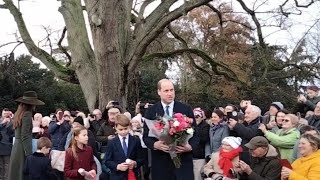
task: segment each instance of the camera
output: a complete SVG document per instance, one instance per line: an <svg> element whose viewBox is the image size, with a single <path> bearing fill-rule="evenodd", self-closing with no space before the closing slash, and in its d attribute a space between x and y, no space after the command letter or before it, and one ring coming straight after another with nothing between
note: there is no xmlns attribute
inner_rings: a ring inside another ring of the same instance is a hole
<svg viewBox="0 0 320 180"><path fill-rule="evenodd" d="M145 107L147 103L140 103L140 109L146 109L151 107L152 106L154 105L149 103L147 107Z"/></svg>
<svg viewBox="0 0 320 180"><path fill-rule="evenodd" d="M234 119L236 121L240 120L239 119L239 113L237 111L233 111L231 112L227 112L227 119L229 120L230 119Z"/></svg>
<svg viewBox="0 0 320 180"><path fill-rule="evenodd" d="M114 106L119 106L121 104L117 101L113 101L112 104Z"/></svg>
<svg viewBox="0 0 320 180"><path fill-rule="evenodd" d="M93 114L88 115L92 118L95 118L95 115Z"/></svg>

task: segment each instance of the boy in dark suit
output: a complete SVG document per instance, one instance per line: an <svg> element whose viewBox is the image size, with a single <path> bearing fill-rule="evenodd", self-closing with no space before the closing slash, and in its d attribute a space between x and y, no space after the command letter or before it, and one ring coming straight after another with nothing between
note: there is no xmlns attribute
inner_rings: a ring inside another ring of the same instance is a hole
<svg viewBox="0 0 320 180"><path fill-rule="evenodd" d="M25 162L24 169L24 174L28 175L29 176L29 180L36 180L53 179L51 172L51 162L49 158L50 157L47 157L52 146L52 144L49 138L45 137L40 137L37 143L37 151L27 157Z"/></svg>
<svg viewBox="0 0 320 180"><path fill-rule="evenodd" d="M125 115L121 114L116 116L115 125L116 132L117 134L114 139L108 142L107 149L105 155L105 166L111 170L110 176L110 180L139 180L138 168L143 164L143 157L141 144L139 138L134 137L129 134L130 126L130 121Z"/></svg>

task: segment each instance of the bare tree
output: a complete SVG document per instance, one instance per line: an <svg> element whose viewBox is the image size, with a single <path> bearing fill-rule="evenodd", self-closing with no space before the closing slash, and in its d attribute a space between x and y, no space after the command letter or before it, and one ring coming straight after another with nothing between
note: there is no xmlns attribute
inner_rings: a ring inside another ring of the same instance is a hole
<svg viewBox="0 0 320 180"><path fill-rule="evenodd" d="M132 81L134 72L140 62L157 57L164 58L185 53L197 55L212 65L214 71L233 80L238 81L233 71L222 63L217 61L205 52L194 48L190 48L184 44L182 49L178 49L168 52L164 52L146 53L148 47L164 30L171 22L186 14L193 9L207 4L214 0L186 0L182 1L181 5L172 10L169 9L179 0L165 0L159 1L159 5L150 13L145 12L148 6L157 0L85 0L85 5L81 4L81 0L61 0L61 5L59 11L63 16L65 23L65 29L63 32L62 39L67 33L68 47L67 49L61 46L61 40L58 44L61 50L68 59L67 65L62 65L49 53L37 46L32 39L19 9L14 5L12 0L3 0L4 4L0 5L0 8L8 9L14 18L19 30L22 39L31 55L32 55L40 60L61 79L74 83L80 83L83 92L89 108L91 110L98 106L102 108L106 105L108 101L113 99L121 101L126 109L129 88ZM256 11L251 9L241 0L237 0L241 5L245 12L251 16L256 26L260 46L265 48L264 38L262 32L261 25L256 17ZM87 14L90 25L90 30L86 29L85 20ZM89 35L92 36L93 44L92 48L89 41ZM304 6L298 3L297 7Z"/></svg>

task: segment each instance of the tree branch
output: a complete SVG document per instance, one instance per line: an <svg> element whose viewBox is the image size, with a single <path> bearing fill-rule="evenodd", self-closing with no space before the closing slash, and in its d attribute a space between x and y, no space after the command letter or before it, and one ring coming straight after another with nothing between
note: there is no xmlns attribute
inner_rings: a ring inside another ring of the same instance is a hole
<svg viewBox="0 0 320 180"><path fill-rule="evenodd" d="M153 13L161 11L160 12L158 15L160 17L156 17L159 21L151 27L146 26L143 31L142 29L135 31L135 35L139 34L140 36L142 32L143 38L142 36L141 40L137 39L136 45L132 52L135 54L131 54L130 57L141 57L145 53L146 49L151 42L161 33L166 26L186 13L199 6L206 4L212 0L198 0L196 1L188 1L186 2L181 6L173 11L166 13L161 13L161 12L165 12L165 10L158 10L159 6ZM136 66L139 59L140 58L130 58L129 65L129 70L133 70ZM148 19L148 20L153 21L153 20ZM144 31L147 30L149 31Z"/></svg>
<svg viewBox="0 0 320 180"><path fill-rule="evenodd" d="M27 29L21 13L13 3L12 0L3 0L5 4L8 8L10 12L13 16L17 24L20 33L25 45L30 53L32 55L41 60L48 68L54 72L57 77L66 81L73 83L79 83L74 70L72 70L61 65L51 56L45 51L40 48L36 46L29 33Z"/></svg>
<svg viewBox="0 0 320 180"><path fill-rule="evenodd" d="M5 46L12 45L10 44L15 44L24 43L21 41L16 41L14 42L10 42L0 45L0 49L1 48Z"/></svg>
<svg viewBox="0 0 320 180"><path fill-rule="evenodd" d="M196 55L202 58L202 59L210 64L213 70L217 75L221 75L225 77L227 79L236 82L240 83L241 85L245 85L246 83L238 79L236 74L232 71L231 72L227 66L215 61L207 54L205 52L198 49L189 48L187 49L180 49L168 52L162 52L154 53L146 55L142 58L143 61L147 61L151 60L155 58L163 58L163 59L176 56L178 55L182 55L184 53L188 52L192 54Z"/></svg>
<svg viewBox="0 0 320 180"><path fill-rule="evenodd" d="M208 75L210 79L209 82L210 84L212 77L212 76L208 71L197 65L189 52L186 52L186 54L189 60L194 67L200 71ZM186 41L180 36L176 33L170 25L167 26L169 27L167 27L170 33L178 40L182 43L182 47L185 49L189 48L188 47L188 45Z"/></svg>
<svg viewBox="0 0 320 180"><path fill-rule="evenodd" d="M217 9L215 7L208 3L208 4L205 5L208 7L216 13L219 19L219 24L221 29L223 29L223 22L224 22L222 17L222 13Z"/></svg>
<svg viewBox="0 0 320 180"><path fill-rule="evenodd" d="M256 26L259 42L259 43L262 48L266 48L266 47L263 36L261 25L259 21L256 16L255 11L252 10L248 8L246 4L245 4L243 0L237 0L245 11L250 15Z"/></svg>
<svg viewBox="0 0 320 180"><path fill-rule="evenodd" d="M141 6L139 11L138 16L140 20L144 19L143 15L145 11L145 8L150 4L156 0L145 0Z"/></svg>
<svg viewBox="0 0 320 180"><path fill-rule="evenodd" d="M0 9L8 9L6 4L0 4Z"/></svg>
<svg viewBox="0 0 320 180"><path fill-rule="evenodd" d="M312 0L308 3L305 5L300 5L298 1L299 0L294 0L295 2L296 7L308 8L310 6L316 1Z"/></svg>
<svg viewBox="0 0 320 180"><path fill-rule="evenodd" d="M67 31L66 27L64 27L62 33L62 34L59 40L57 46L58 44L59 49L65 54L68 60L67 64L66 62L66 67L69 67L70 66L72 61L72 57L70 55L67 51L67 49L62 46L62 42L64 38Z"/></svg>

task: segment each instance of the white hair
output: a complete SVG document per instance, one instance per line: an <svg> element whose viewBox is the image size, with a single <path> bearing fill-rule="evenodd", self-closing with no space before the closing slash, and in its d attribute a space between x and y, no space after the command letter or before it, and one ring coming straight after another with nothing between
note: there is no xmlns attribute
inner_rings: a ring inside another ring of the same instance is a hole
<svg viewBox="0 0 320 180"><path fill-rule="evenodd" d="M43 116L42 115L41 113L36 113L34 116L34 120L38 120L41 121Z"/></svg>
<svg viewBox="0 0 320 180"><path fill-rule="evenodd" d="M253 105L249 105L247 108L251 107L253 112L255 112L259 115L257 116L261 116L261 109L257 106Z"/></svg>
<svg viewBox="0 0 320 180"><path fill-rule="evenodd" d="M43 122L47 124L45 125L49 125L49 124L51 120L52 119L48 116L44 116L42 119L41 125L42 124L43 126Z"/></svg>

